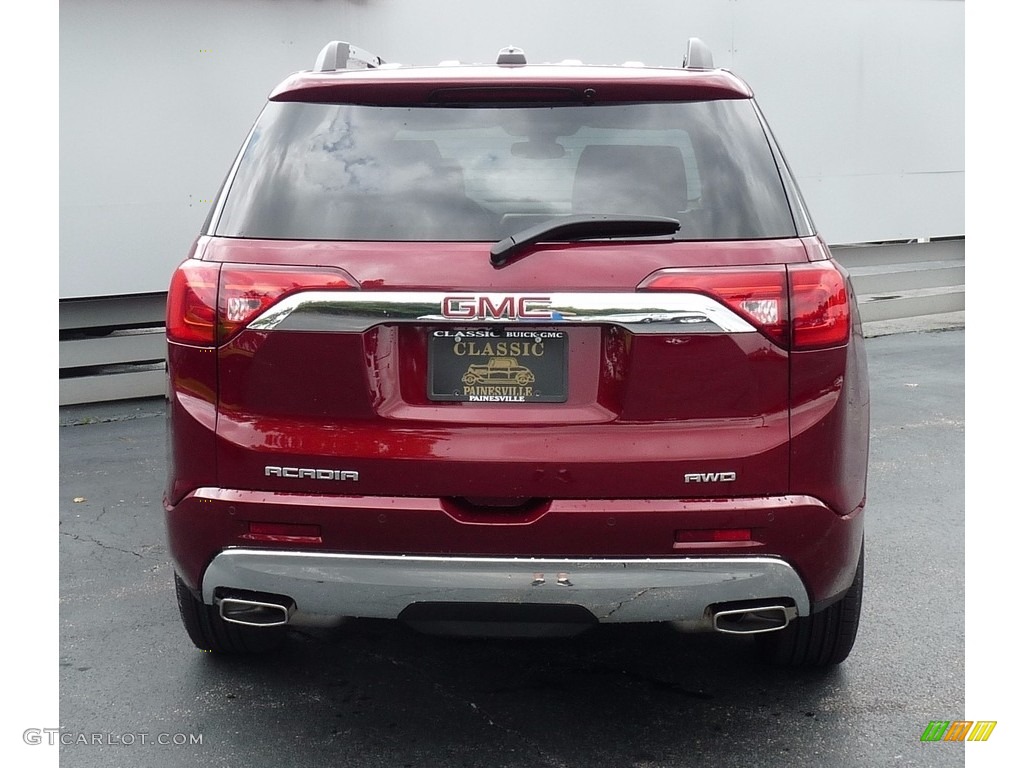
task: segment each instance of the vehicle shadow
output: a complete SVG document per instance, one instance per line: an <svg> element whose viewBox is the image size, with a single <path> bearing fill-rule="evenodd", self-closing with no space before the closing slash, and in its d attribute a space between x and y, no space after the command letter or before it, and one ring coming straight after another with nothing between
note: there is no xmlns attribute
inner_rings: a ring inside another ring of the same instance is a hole
<svg viewBox="0 0 1024 768"><path fill-rule="evenodd" d="M843 682L843 670L805 672L773 669L757 661L751 639L718 635L683 635L669 625L599 626L576 638L532 640L455 639L421 635L396 622L351 619L334 628L292 631L288 645L271 655L246 658L196 657L207 686L223 695L217 721L224 731L287 734L287 738L265 740L260 752L269 765L285 764L297 748L309 766L344 756L343 765L568 765L753 765L800 752L802 740L817 740Z"/></svg>

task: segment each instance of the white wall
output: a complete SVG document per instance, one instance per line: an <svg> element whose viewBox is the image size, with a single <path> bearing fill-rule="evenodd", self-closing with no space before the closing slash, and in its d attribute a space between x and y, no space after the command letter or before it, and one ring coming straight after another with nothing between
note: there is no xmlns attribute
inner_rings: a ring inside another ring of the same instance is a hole
<svg viewBox="0 0 1024 768"><path fill-rule="evenodd" d="M60 7L60 297L65 298L163 291L173 266L183 258L240 143L272 87L290 72L311 67L320 48L330 39L346 39L391 61L429 65L444 59L491 62L499 48L513 43L525 49L531 62L578 58L592 64L640 60L652 65L679 66L688 36L700 36L713 48L716 64L734 70L752 85L802 187L820 232L831 243L964 235L964 3L957 0L521 0L173 0L62 0Z"/></svg>

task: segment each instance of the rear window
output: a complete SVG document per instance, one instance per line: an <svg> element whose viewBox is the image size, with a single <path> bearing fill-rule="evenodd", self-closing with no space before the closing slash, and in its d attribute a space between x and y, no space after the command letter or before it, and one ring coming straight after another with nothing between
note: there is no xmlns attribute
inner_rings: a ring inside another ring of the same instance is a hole
<svg viewBox="0 0 1024 768"><path fill-rule="evenodd" d="M271 102L259 119L229 187L215 235L250 238L383 241L494 241L553 218L582 213L670 216L682 222L677 238L699 240L794 237L795 227L775 161L753 104L747 100L581 106L478 107L392 107Z"/></svg>

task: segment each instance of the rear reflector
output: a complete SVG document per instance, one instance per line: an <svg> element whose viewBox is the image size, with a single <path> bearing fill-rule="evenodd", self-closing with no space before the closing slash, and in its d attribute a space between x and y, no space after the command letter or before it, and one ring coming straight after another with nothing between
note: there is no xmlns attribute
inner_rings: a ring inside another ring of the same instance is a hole
<svg viewBox="0 0 1024 768"><path fill-rule="evenodd" d="M247 534L242 537L251 540L281 543L322 543L320 526L313 524L271 523L265 522L249 522Z"/></svg>
<svg viewBox="0 0 1024 768"><path fill-rule="evenodd" d="M680 529L675 532L675 542L731 542L752 541L751 528L737 528L735 529L704 529L700 530Z"/></svg>

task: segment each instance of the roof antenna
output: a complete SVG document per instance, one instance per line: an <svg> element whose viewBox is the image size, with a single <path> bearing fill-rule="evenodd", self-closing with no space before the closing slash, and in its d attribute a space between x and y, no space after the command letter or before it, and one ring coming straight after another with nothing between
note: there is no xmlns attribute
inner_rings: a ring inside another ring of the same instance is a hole
<svg viewBox="0 0 1024 768"><path fill-rule="evenodd" d="M683 63L685 69L701 70L714 69L712 53L709 47L699 38L691 37L688 41L686 54Z"/></svg>
<svg viewBox="0 0 1024 768"><path fill-rule="evenodd" d="M523 49L513 46L509 46L499 51L496 64L509 66L526 65L527 60Z"/></svg>

